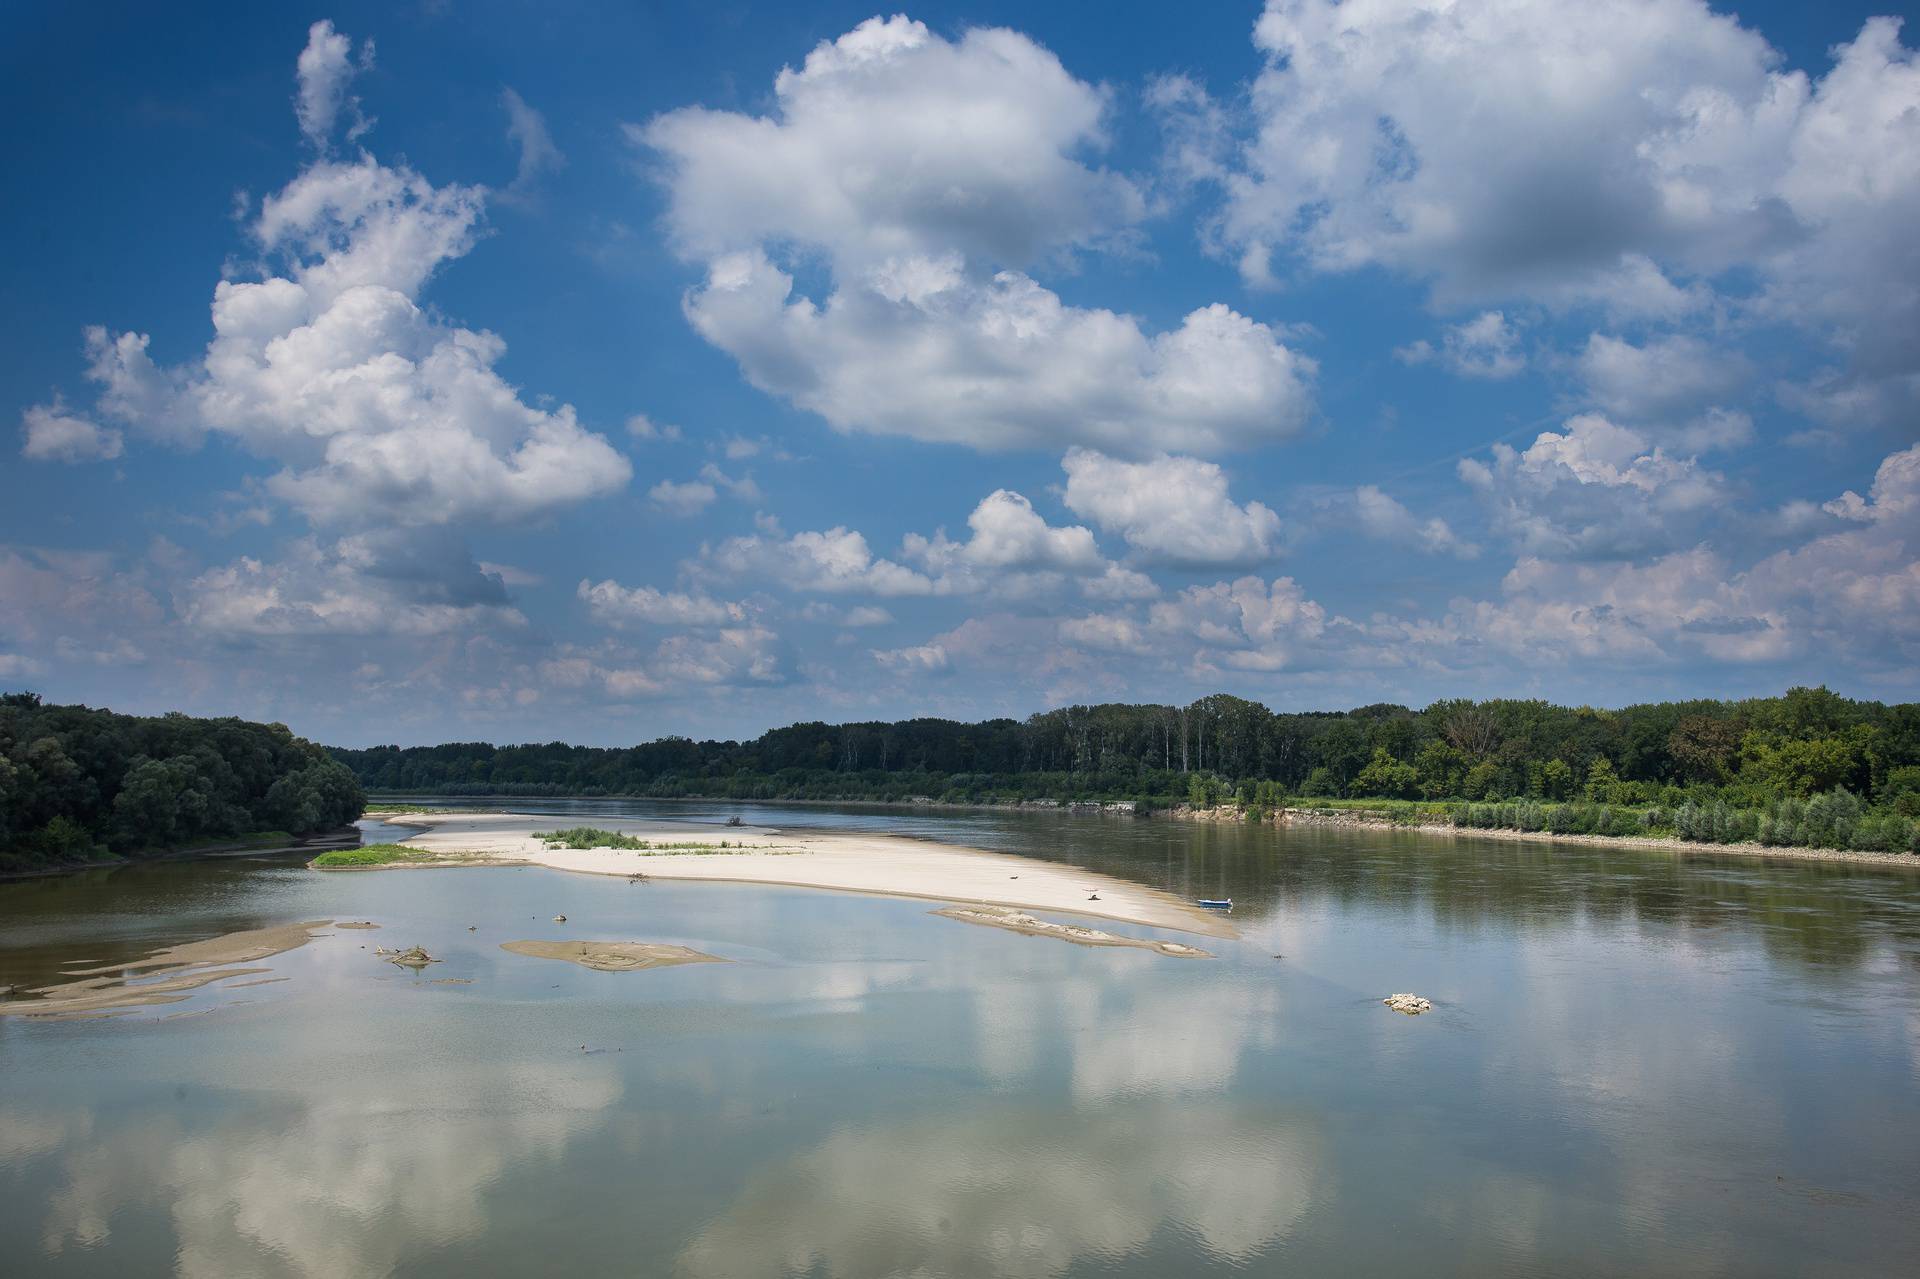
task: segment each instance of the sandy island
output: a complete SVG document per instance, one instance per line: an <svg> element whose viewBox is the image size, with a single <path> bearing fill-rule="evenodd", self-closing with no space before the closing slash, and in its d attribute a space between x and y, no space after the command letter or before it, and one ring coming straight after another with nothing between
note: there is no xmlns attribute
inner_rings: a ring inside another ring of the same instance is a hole
<svg viewBox="0 0 1920 1279"><path fill-rule="evenodd" d="M560 817L507 813L384 815L386 821L419 829L404 845L445 858L446 864L529 864L578 872L666 880L697 880L814 888L960 904L1058 912L1217 937L1235 936L1230 921L1159 890L1074 866L891 835L718 826L669 820ZM698 843L699 849L578 850L549 846L535 835L584 823L656 843ZM391 869L411 869L435 865L430 862L395 863Z"/></svg>
<svg viewBox="0 0 1920 1279"><path fill-rule="evenodd" d="M660 943L585 941L521 940L502 943L501 948L515 954L570 962L596 971L617 972L633 971L704 962L726 962L718 957L684 947Z"/></svg>

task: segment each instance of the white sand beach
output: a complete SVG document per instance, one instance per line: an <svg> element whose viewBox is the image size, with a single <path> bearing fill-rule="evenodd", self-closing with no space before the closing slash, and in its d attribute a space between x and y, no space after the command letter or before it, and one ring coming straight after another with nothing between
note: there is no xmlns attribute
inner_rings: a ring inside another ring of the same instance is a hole
<svg viewBox="0 0 1920 1279"><path fill-rule="evenodd" d="M805 887L954 903L1002 906L1071 914L1218 937L1234 936L1230 921L1166 893L1074 866L891 835L730 827L655 819L576 818L509 813L386 815L384 820L420 830L404 844L461 864L529 864L593 874ZM698 843L701 848L672 850L573 849L549 847L536 833L584 824L657 843ZM434 863L398 863L394 869L416 868Z"/></svg>

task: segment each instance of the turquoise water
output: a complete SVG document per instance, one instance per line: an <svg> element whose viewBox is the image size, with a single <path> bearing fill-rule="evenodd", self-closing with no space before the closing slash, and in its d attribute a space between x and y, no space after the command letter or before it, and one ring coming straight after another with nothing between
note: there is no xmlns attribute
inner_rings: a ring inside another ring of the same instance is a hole
<svg viewBox="0 0 1920 1279"><path fill-rule="evenodd" d="M1398 1274L1882 1275L1911 1272L1920 1230L1920 874L1369 832L1259 830L1068 816L520 801L518 809L870 827L1072 861L1192 896L1234 896L1241 936L1208 962L1071 946L930 917L928 903L739 885L632 884L530 868L322 874L273 858L177 863L0 886L0 984L43 981L64 964L122 961L181 940L302 919L375 919L381 932L338 932L266 962L285 982L219 991L105 1022L0 1022L0 1232L7 1274L530 1274L574 1265L612 1274L711 1276ZM501 952L503 940L548 937L679 942L733 962L612 975ZM377 960L371 947L419 944L446 958L417 976ZM1401 989L1432 997L1434 1013L1406 1019L1378 1002Z"/></svg>

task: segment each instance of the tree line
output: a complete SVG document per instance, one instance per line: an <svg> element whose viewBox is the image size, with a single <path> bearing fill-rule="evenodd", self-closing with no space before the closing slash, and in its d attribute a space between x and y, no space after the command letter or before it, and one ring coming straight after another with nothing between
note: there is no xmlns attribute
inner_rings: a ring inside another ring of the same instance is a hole
<svg viewBox="0 0 1920 1279"><path fill-rule="evenodd" d="M284 726L231 718L204 719L173 713L158 717L136 717L83 706L44 705L35 693L0 694L0 870L79 863L111 854L137 856L249 837L307 834L348 824L364 811L364 792L352 772L321 747L294 735Z"/></svg>
<svg viewBox="0 0 1920 1279"><path fill-rule="evenodd" d="M953 802L1000 802L1047 797L1270 806L1289 798L1572 804L1743 813L1844 791L1863 812L1920 817L1920 705L1851 700L1822 688L1793 688L1781 697L1648 703L1616 709L1559 706L1542 700L1442 700L1418 710L1384 703L1341 712L1278 713L1258 703L1219 693L1184 706L1115 704L1066 707L1026 717L967 723L938 719L787 726L744 742L669 737L627 748L472 743L334 751L370 791L474 795L605 795L894 800L918 796Z"/></svg>

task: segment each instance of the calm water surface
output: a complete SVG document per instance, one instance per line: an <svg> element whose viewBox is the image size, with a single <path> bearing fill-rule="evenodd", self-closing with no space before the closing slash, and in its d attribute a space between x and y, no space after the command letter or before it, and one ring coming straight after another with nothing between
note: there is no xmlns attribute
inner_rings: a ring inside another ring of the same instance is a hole
<svg viewBox="0 0 1920 1279"><path fill-rule="evenodd" d="M0 1022L0 1269L13 1274L362 1275L533 1274L566 1264L608 1274L744 1277L1433 1274L1885 1275L1912 1272L1920 1245L1920 874L1374 832L1257 830L1065 815L515 801L519 809L882 829L1069 861L1192 896L1233 896L1242 937L1207 962L1075 947L929 917L927 903L737 885L638 885L529 868L326 875L272 858L167 864L0 885L0 985L42 982L79 961L118 962L179 941L300 919L374 919L383 932L339 932L266 962L284 982L195 995L113 1021ZM612 975L501 952L502 940L559 937L680 942L734 962ZM376 960L372 946L419 944L447 959L418 976ZM1430 996L1435 1013L1405 1019L1377 1002L1401 989Z"/></svg>

